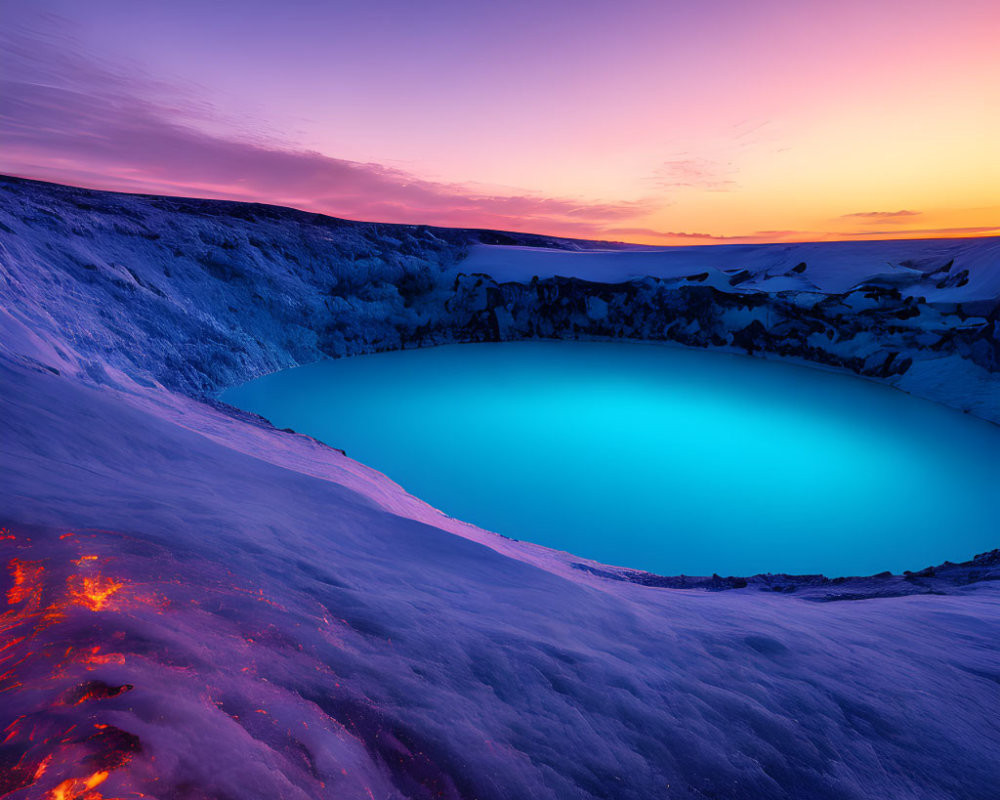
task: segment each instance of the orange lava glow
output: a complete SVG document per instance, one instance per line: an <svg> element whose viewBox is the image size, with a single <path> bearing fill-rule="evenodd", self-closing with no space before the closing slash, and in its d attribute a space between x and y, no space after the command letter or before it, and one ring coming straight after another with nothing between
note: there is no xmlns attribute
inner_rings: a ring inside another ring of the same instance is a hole
<svg viewBox="0 0 1000 800"><path fill-rule="evenodd" d="M100 646L95 646L78 654L77 660L90 666L108 664L114 664L123 665L125 662L125 656L121 653L100 653Z"/></svg>
<svg viewBox="0 0 1000 800"><path fill-rule="evenodd" d="M69 779L62 782L51 791L48 797L49 800L103 800L103 795L99 792L91 791L104 782L110 774L106 771L99 771L85 778Z"/></svg>
<svg viewBox="0 0 1000 800"><path fill-rule="evenodd" d="M36 781L44 775L52 759L52 755L51 753L43 759L38 766L32 779Z"/></svg>
<svg viewBox="0 0 1000 800"><path fill-rule="evenodd" d="M0 618L0 694L26 685L40 686L38 676L30 674L42 655L51 658L49 678L75 682L53 698L53 706L74 706L106 700L133 689L132 684L80 678L104 664L124 665L126 656L101 645L54 644L42 634L71 616L100 611L126 611L138 605L165 609L166 599L153 593L136 594L130 580L103 572L108 567L103 556L80 553L74 537L65 544L72 552L36 560L12 558L5 563L11 578ZM24 749L21 757L12 769L15 790L35 785L33 796L53 800L114 800L99 789L112 772L127 766L139 748L137 736L94 722L94 732L81 738L78 724L66 725L62 718L36 714L19 716L0 733L3 743ZM0 786L7 774L0 766ZM31 539L18 535L18 545ZM3 528L4 539L15 537ZM128 797L143 796L133 790Z"/></svg>
<svg viewBox="0 0 1000 800"><path fill-rule="evenodd" d="M106 607L110 601L122 588L124 583L98 574L94 576L86 576L70 580L70 598L74 602L93 611L99 611Z"/></svg>
<svg viewBox="0 0 1000 800"><path fill-rule="evenodd" d="M24 602L40 591L41 587L41 581L44 570L41 561L25 561L15 558L9 562L8 567L13 577L14 583L7 593L7 605L16 605Z"/></svg>

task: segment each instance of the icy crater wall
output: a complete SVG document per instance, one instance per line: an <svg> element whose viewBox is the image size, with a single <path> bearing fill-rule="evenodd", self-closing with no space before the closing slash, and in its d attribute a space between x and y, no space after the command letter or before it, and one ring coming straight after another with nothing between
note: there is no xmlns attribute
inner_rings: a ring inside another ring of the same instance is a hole
<svg viewBox="0 0 1000 800"><path fill-rule="evenodd" d="M796 360L878 380L1000 423L1000 333L996 327L1000 304L996 300L940 302L874 278L843 292L740 290L738 286L722 288L701 284L707 273L676 279L644 278L613 285L564 276L500 283L488 275L460 275L454 280L454 295L447 302L453 332L464 341L489 341L541 337L651 340ZM951 279L947 263L933 275L942 282Z"/></svg>
<svg viewBox="0 0 1000 800"><path fill-rule="evenodd" d="M442 275L464 257L469 246L483 242L571 248L577 243L528 235L352 222L281 208L245 203L124 195L0 177L0 286L4 307L18 320L79 364L81 371L97 380L105 364L134 378L199 395L282 368L323 358L397 348L416 340L431 343L427 330L447 331L435 302Z"/></svg>
<svg viewBox="0 0 1000 800"><path fill-rule="evenodd" d="M76 364L84 377L101 383L108 365L136 379L200 396L279 369L324 358L412 346L539 337L644 339L794 359L882 380L914 393L1000 422L1000 302L991 280L1000 256L997 240L966 240L951 244L912 242L887 270L885 243L871 243L854 258L865 277L844 288L823 273L822 261L838 244L801 246L819 250L821 263L797 262L796 247L684 248L686 260L670 274L611 282L586 275L499 278L477 273L469 253L487 248L507 262L561 254L560 269L585 263L565 251L586 249L587 243L519 234L352 222L257 204L121 195L5 178L0 179L0 262L4 305L13 317Z"/></svg>

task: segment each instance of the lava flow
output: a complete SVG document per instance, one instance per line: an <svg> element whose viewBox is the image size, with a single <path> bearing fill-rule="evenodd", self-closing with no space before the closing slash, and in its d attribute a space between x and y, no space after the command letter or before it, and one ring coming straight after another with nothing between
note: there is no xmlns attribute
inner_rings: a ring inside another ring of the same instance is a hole
<svg viewBox="0 0 1000 800"><path fill-rule="evenodd" d="M99 788L114 771L127 766L142 748L137 736L107 723L82 723L81 717L68 715L63 709L93 704L95 709L85 712L90 719L110 700L133 689L132 684L94 679L80 680L80 670L125 667L124 654L104 653L79 631L91 612L128 610L138 598L127 589L129 581L103 573L100 556L59 557L48 550L46 558L11 557L7 562L9 584L6 594L6 608L0 618L0 694L18 690L4 706L12 718L0 736L0 797L12 795L50 800L110 800ZM3 539L18 542L14 547L39 551L40 543L18 538L4 528ZM14 697L25 697L22 690L31 689L36 701L15 707ZM63 535L54 549L74 546L75 538L62 545ZM132 791L128 797L142 796Z"/></svg>
<svg viewBox="0 0 1000 800"><path fill-rule="evenodd" d="M97 574L93 576L75 576L71 578L69 594L73 601L92 611L99 611L105 608L111 600L124 586L123 582Z"/></svg>

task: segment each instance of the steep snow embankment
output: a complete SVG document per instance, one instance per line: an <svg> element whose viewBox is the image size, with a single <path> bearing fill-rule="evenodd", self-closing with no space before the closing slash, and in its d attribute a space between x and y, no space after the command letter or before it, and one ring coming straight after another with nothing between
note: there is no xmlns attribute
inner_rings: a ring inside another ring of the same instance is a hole
<svg viewBox="0 0 1000 800"><path fill-rule="evenodd" d="M576 248L573 242L526 235L351 222L277 207L216 201L120 195L0 177L0 257L3 269L0 293L6 310L40 337L57 345L78 370L98 382L103 365L111 365L138 379L199 395L282 368L318 359L453 339L441 322L435 292L445 271L464 256L469 246L488 240Z"/></svg>
<svg viewBox="0 0 1000 800"><path fill-rule="evenodd" d="M987 798L1000 780L999 593L995 559L899 578L807 586L809 597L923 594L857 602L811 602L763 588L793 588L781 578L719 592L658 589L656 577L618 571L492 535L437 514L380 475L306 437L274 430L263 421L192 399L229 382L325 354L404 345L401 329L422 343L470 336L467 297L454 319L434 311L451 292L463 250L493 235L345 223L256 206L116 196L10 181L1 184L0 449L6 599L0 644L0 795L16 798L66 797L251 798L830 798ZM719 578L705 588L738 587Z"/></svg>

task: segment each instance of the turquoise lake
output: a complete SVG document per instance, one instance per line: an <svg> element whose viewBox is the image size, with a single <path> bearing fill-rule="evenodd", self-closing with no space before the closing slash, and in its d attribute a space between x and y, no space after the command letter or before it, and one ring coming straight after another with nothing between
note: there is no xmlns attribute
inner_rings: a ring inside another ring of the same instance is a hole
<svg viewBox="0 0 1000 800"><path fill-rule="evenodd" d="M376 354L314 364L273 374L223 393L222 400L340 448L446 513L497 532L607 563L672 575L747 575L762 572L821 573L831 576L917 569L946 560L961 561L997 545L1000 427L865 380L787 364L652 344L538 341L450 346Z"/></svg>

